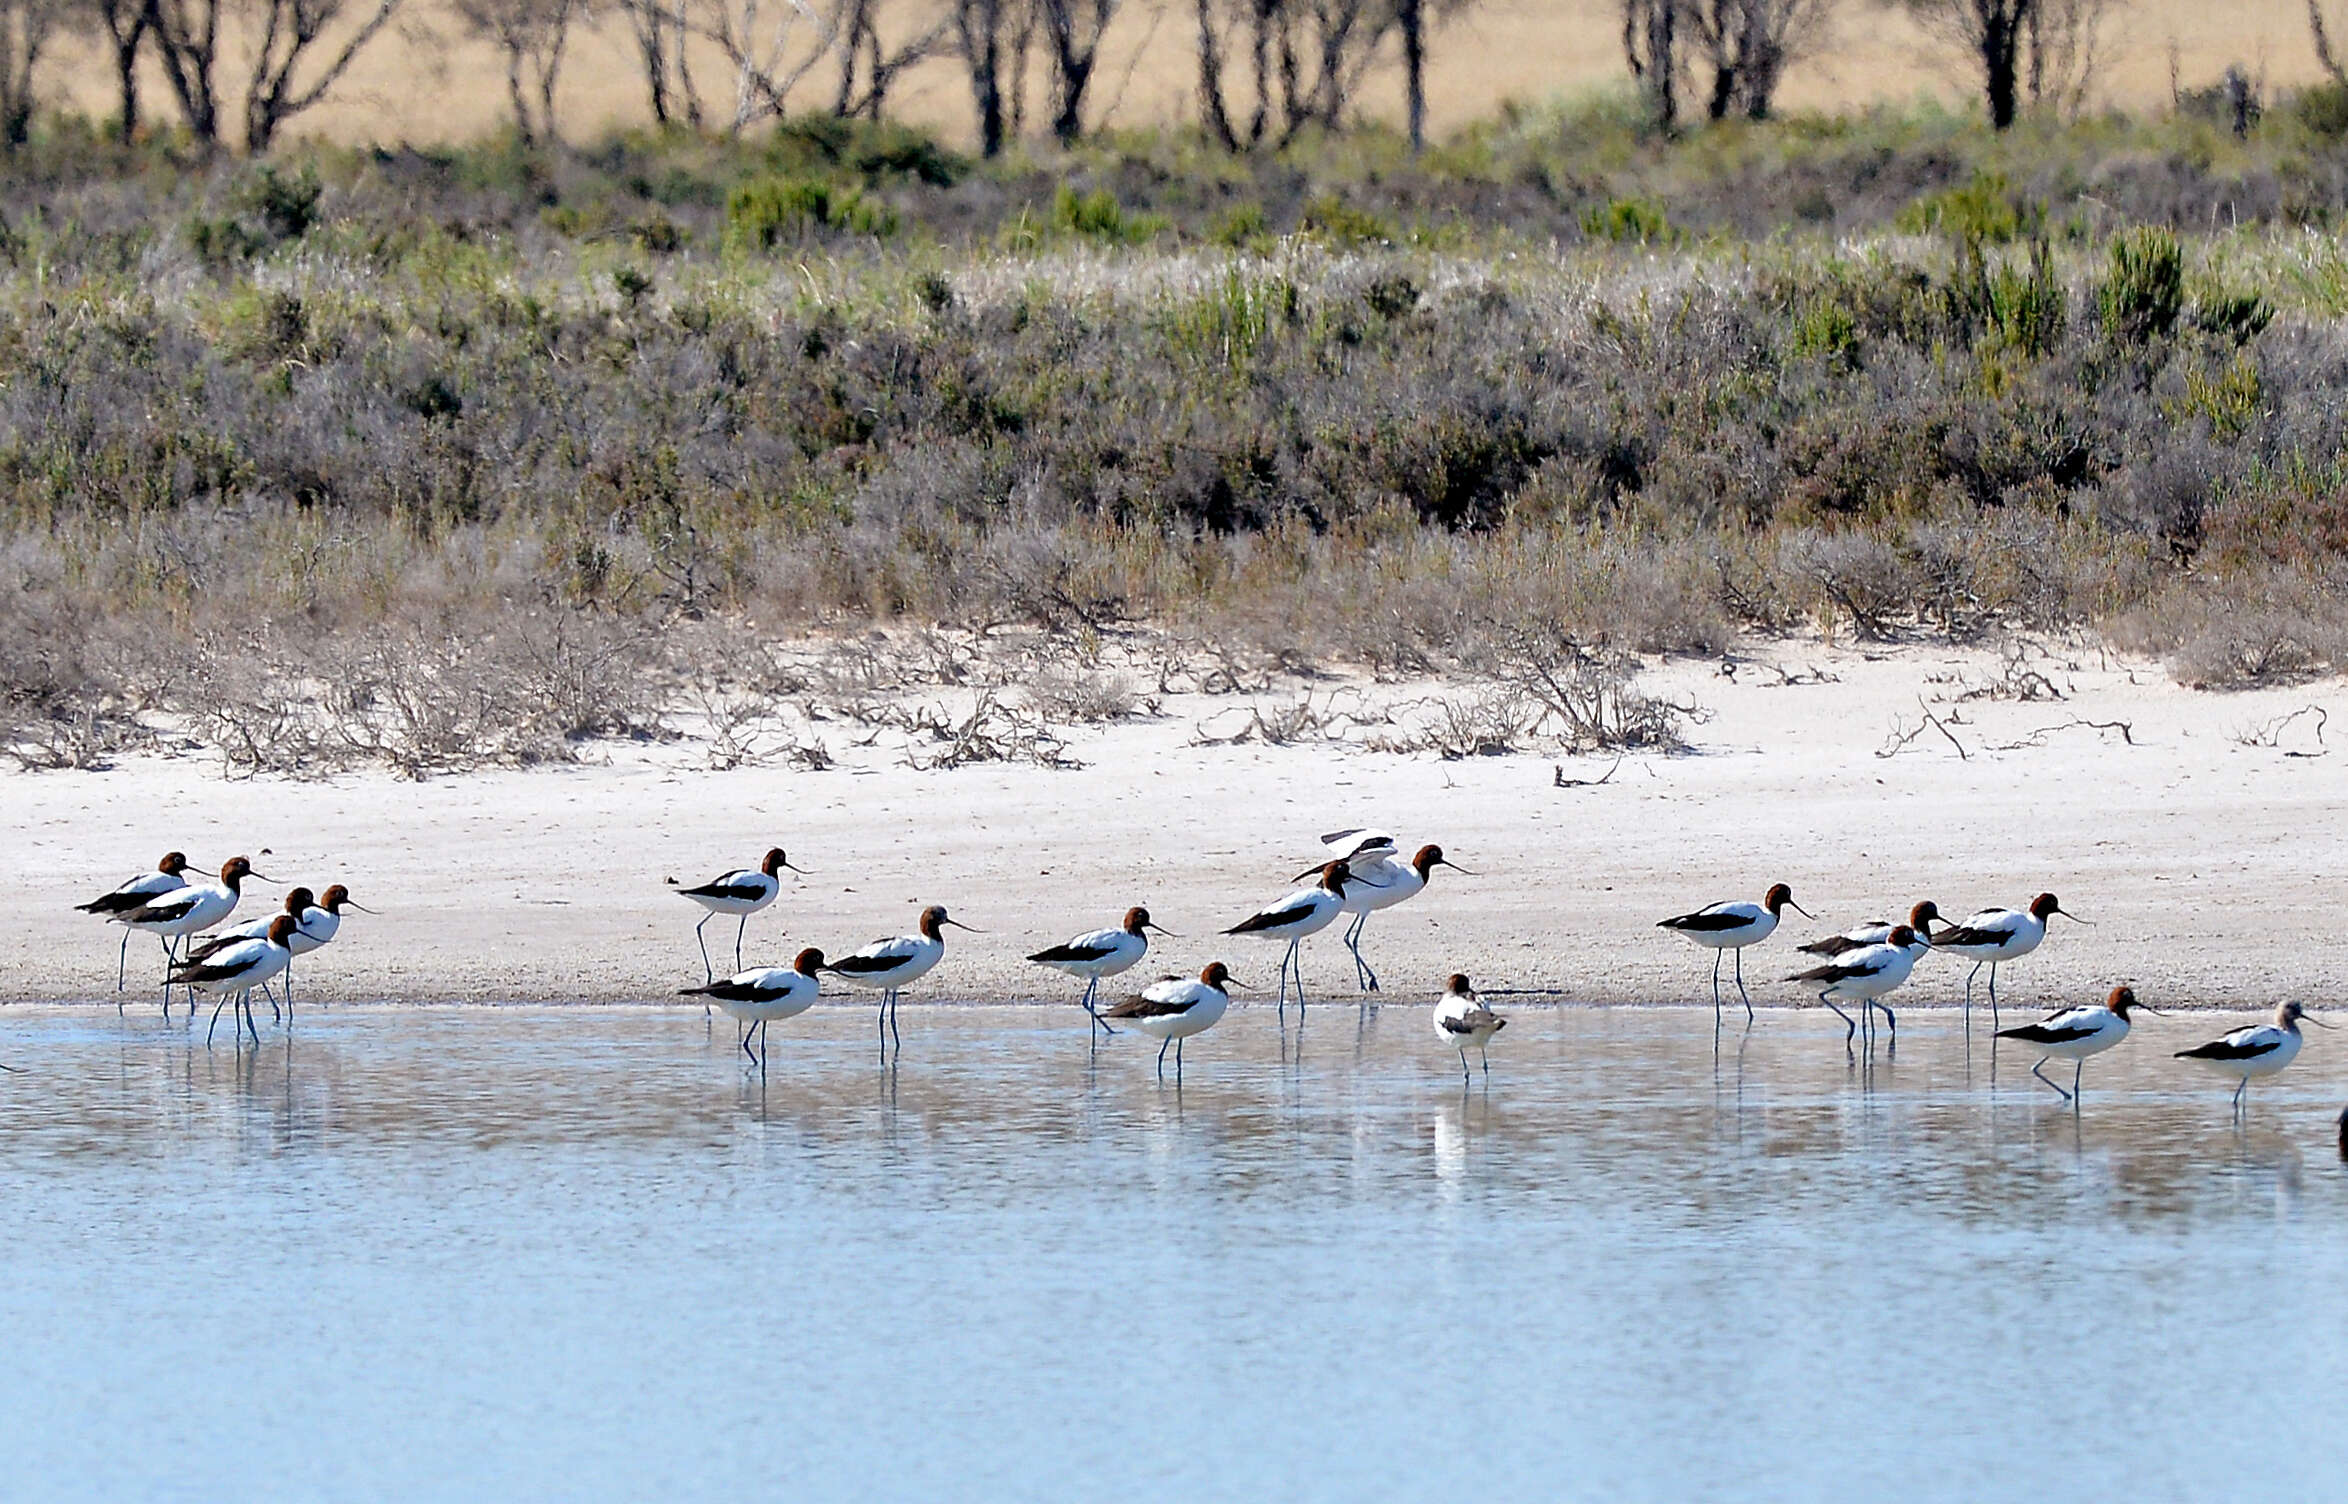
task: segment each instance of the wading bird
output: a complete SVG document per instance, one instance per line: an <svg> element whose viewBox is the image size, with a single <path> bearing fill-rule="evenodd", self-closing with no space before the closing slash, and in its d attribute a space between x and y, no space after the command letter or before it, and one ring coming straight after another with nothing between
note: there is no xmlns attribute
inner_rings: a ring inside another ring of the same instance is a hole
<svg viewBox="0 0 2348 1504"><path fill-rule="evenodd" d="M1493 1035L1506 1026L1507 1021L1484 1005L1473 990L1466 974L1453 974L1448 980L1446 993L1434 1009L1433 1022L1437 1033L1458 1049L1464 1081L1472 1080L1464 1051L1471 1046L1478 1048L1484 1074L1489 1075L1488 1044Z"/></svg>
<svg viewBox="0 0 2348 1504"><path fill-rule="evenodd" d="M1343 910L1344 900L1353 881L1348 862L1339 860L1326 863L1316 884L1299 889L1223 932L1229 935L1252 935L1289 942L1280 973L1279 1013L1283 1022L1289 983L1293 975L1301 1022L1304 1003L1299 952L1302 940L1326 928Z"/></svg>
<svg viewBox="0 0 2348 1504"><path fill-rule="evenodd" d="M803 948L790 968L756 968L698 987L680 989L680 995L715 998L718 1007L747 1029L739 1036L742 1050L763 1071L766 1065L766 1028L769 1022L794 1018L812 1006L821 994L818 973L826 963L820 948ZM759 1042L755 1054L750 1050L750 1039L754 1034Z"/></svg>
<svg viewBox="0 0 2348 1504"><path fill-rule="evenodd" d="M1797 947L1800 952L1830 958L1872 944L1884 943L1898 921L1870 920L1841 933L1814 940ZM1925 900L1914 905L1907 921L1908 927L1928 943L1933 943L1929 925L1942 917L1933 901Z"/></svg>
<svg viewBox="0 0 2348 1504"><path fill-rule="evenodd" d="M2276 1075L2295 1059L2303 1042L2299 1027L2302 1021L2329 1028L2307 1013L2301 1002L2286 1002L2277 1009L2272 1023L2236 1029L2216 1040L2176 1054L2176 1058L2194 1060L2239 1081L2231 1102L2236 1115L2242 1111L2246 1089L2251 1080Z"/></svg>
<svg viewBox="0 0 2348 1504"><path fill-rule="evenodd" d="M2038 1023L1998 1031L1998 1037L2014 1039L2037 1046L2042 1052L2031 1073L2070 1102L2078 1101L2084 1059L2110 1049L2128 1037L2132 1026L2131 1011L2140 1008L2149 1013L2159 1012L2139 1003L2131 987L2115 987L2104 1003L2067 1008ZM2073 1089L2066 1091L2041 1071L2048 1058L2071 1058L2075 1063Z"/></svg>
<svg viewBox="0 0 2348 1504"><path fill-rule="evenodd" d="M202 961L192 961L180 967L170 980L190 990L192 1018L192 993L197 987L220 995L207 1033L209 1045L220 1009L234 997L242 1024L257 1044L258 1036L251 1017L250 992L284 971L292 956L288 943L298 924L292 915L278 914L262 938L241 940Z"/></svg>
<svg viewBox="0 0 2348 1504"><path fill-rule="evenodd" d="M1088 981L1080 1003L1105 1035L1116 1032L1102 1020L1095 1005L1100 981L1126 972L1144 957L1148 948L1147 930L1171 937L1172 933L1155 924L1146 908L1139 906L1128 909L1120 928L1090 932L1028 956L1027 960Z"/></svg>
<svg viewBox="0 0 2348 1504"><path fill-rule="evenodd" d="M1232 980L1225 965L1219 961L1208 964L1195 980L1168 978L1147 986L1141 994L1109 1009L1104 1017L1128 1023L1133 1029L1162 1040L1157 1059L1157 1073L1162 1079L1164 1056L1170 1044L1176 1053L1178 1086L1182 1077L1182 1041L1217 1024L1227 1011L1229 988L1243 985Z"/></svg>
<svg viewBox="0 0 2348 1504"><path fill-rule="evenodd" d="M248 859L240 854L223 865L217 881L204 879L188 882L151 899L141 906L111 914L110 921L173 940L207 930L224 921L234 910L240 898L242 881L248 877L265 882L273 880L254 872ZM172 979L167 967L163 998L166 1016ZM193 1001L190 997L191 1023Z"/></svg>
<svg viewBox="0 0 2348 1504"><path fill-rule="evenodd" d="M190 948L183 964L205 962L232 946L246 941L265 938L278 915L273 912L212 933ZM297 955L302 953L298 946L302 916L316 904L316 895L307 886L296 886L288 891L282 914L292 916L296 922L295 937L288 947ZM262 987L265 997L270 995L268 985ZM285 974L290 980L290 967Z"/></svg>
<svg viewBox="0 0 2348 1504"><path fill-rule="evenodd" d="M1884 942L1848 952L1828 964L1796 974L1787 980L1817 986L1820 999L1846 1022L1846 1045L1857 1031L1858 1024L1836 1004L1836 999L1862 1002L1864 1018L1872 1008L1881 1008L1896 1034L1896 1016L1880 999L1905 981L1926 948L1908 925L1895 926Z"/></svg>
<svg viewBox="0 0 2348 1504"><path fill-rule="evenodd" d="M1694 912L1659 921L1657 926L1675 931L1695 943L1716 951L1712 980L1716 1017L1721 1009L1720 970L1723 950L1736 952L1735 980L1750 1020L1754 1011L1741 976L1741 950L1768 937L1778 928L1783 908L1790 906L1807 917L1813 917L1795 901L1790 886L1781 882L1770 887L1760 905L1741 901L1716 903Z"/></svg>
<svg viewBox="0 0 2348 1504"><path fill-rule="evenodd" d="M1998 1017L1997 966L2033 952L2045 938L2049 917L2058 913L2081 924L2089 923L2062 909L2054 893L2040 893L2025 910L1990 909L1974 913L1961 922L1946 926L1933 941L1934 949L1976 962L1967 979L1965 1004L1968 1021L1974 979L1984 965L1989 967L1988 995L1993 1011L1993 1026Z"/></svg>
<svg viewBox="0 0 2348 1504"><path fill-rule="evenodd" d="M183 852L171 851L163 856L154 870L136 875L108 892L75 907L78 911L110 917L143 907L152 899L186 886L184 874L189 864ZM126 986L127 947L131 930L125 929L118 954L118 993ZM167 970L176 962L175 937L165 935L160 937L165 953Z"/></svg>
<svg viewBox="0 0 2348 1504"><path fill-rule="evenodd" d="M853 985L882 992L879 1022L883 1054L893 1044L902 1048L895 1017L902 987L931 971L945 955L942 927L950 925L975 933L984 933L950 918L945 907L932 904L921 912L917 935L885 938L822 967Z"/></svg>
<svg viewBox="0 0 2348 1504"><path fill-rule="evenodd" d="M1322 837L1324 845L1334 849L1342 845L1348 853L1343 858L1353 879L1343 899L1342 911L1354 917L1341 937L1356 964L1358 988L1366 993L1379 991L1379 979L1360 952L1361 935L1371 914L1395 906L1426 890L1433 866L1441 865L1474 876L1447 859L1439 845L1423 845L1408 863L1402 862L1390 834L1372 831L1344 831ZM1309 869L1292 880L1301 881L1318 869Z"/></svg>
<svg viewBox="0 0 2348 1504"><path fill-rule="evenodd" d="M789 864L782 848L769 849L758 870L733 870L697 887L678 890L681 895L704 907L708 911L696 926L696 938L704 959L706 980L714 982L714 973L702 929L717 915L739 916L736 951L737 971L742 967L742 945L748 917L772 904L780 890L779 870L802 871Z"/></svg>

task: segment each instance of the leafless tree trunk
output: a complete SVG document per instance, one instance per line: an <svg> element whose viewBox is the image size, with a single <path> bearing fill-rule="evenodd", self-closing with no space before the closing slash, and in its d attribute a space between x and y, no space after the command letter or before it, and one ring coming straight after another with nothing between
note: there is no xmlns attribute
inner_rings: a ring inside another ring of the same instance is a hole
<svg viewBox="0 0 2348 1504"><path fill-rule="evenodd" d="M570 28L577 11L577 0L454 0L455 13L469 32L496 45L505 57L507 85L517 133L525 145L559 141L554 102L556 87Z"/></svg>
<svg viewBox="0 0 2348 1504"><path fill-rule="evenodd" d="M118 104L117 115L120 138L125 144L135 139L140 123L140 95L137 62L149 25L149 12L144 0L92 0L87 9L105 35L109 56L115 71Z"/></svg>
<svg viewBox="0 0 2348 1504"><path fill-rule="evenodd" d="M972 91L983 155L990 158L1000 155L1006 143L1006 111L1003 84L1003 30L1009 18L1007 0L954 0L953 23L958 47Z"/></svg>
<svg viewBox="0 0 2348 1504"><path fill-rule="evenodd" d="M1120 0L1040 0L1038 7L1052 66L1053 134L1063 144L1073 144L1083 133L1083 106L1109 25L1119 10Z"/></svg>
<svg viewBox="0 0 2348 1504"><path fill-rule="evenodd" d="M1677 78L1679 66L1678 14L1687 0L1623 0L1623 44L1627 63L1644 96L1649 119L1657 129L1667 132L1676 130L1678 121Z"/></svg>
<svg viewBox="0 0 2348 1504"><path fill-rule="evenodd" d="M622 8L636 46L641 73L648 91L648 106L656 126L667 126L671 118L667 37L667 9L661 0L624 0Z"/></svg>
<svg viewBox="0 0 2348 1504"><path fill-rule="evenodd" d="M1911 13L1924 29L1958 51L1979 70L1992 125L1999 130L2010 128L2017 116L2021 98L2024 45L2041 0L1906 0Z"/></svg>
<svg viewBox="0 0 2348 1504"><path fill-rule="evenodd" d="M1822 44L1832 18L1833 0L1681 0L1683 32L1695 60L1712 74L1705 105L1709 117L1718 121L1735 112L1753 119L1766 119L1786 68Z"/></svg>
<svg viewBox="0 0 2348 1504"><path fill-rule="evenodd" d="M2028 97L2033 106L2071 119L2079 115L2088 104L2103 57L2105 21L2123 0L2036 0L2025 23Z"/></svg>
<svg viewBox="0 0 2348 1504"><path fill-rule="evenodd" d="M1210 133L1229 151L1249 150L1268 141L1284 145L1309 125L1338 126L1386 31L1396 21L1389 5L1368 0L1197 0L1199 88L1202 118ZM1238 123L1226 70L1243 33L1248 55L1250 110L1244 126ZM1269 128L1276 111L1282 128L1275 137Z"/></svg>
<svg viewBox="0 0 2348 1504"><path fill-rule="evenodd" d="M939 53L952 23L943 14L933 19L927 28L892 50L884 41L881 24L883 0L842 0L839 49L840 73L832 112L841 117L881 118L887 96L905 71Z"/></svg>
<svg viewBox="0 0 2348 1504"><path fill-rule="evenodd" d="M155 50L191 137L207 148L219 144L221 111L217 79L224 0L145 0L149 30L154 38Z"/></svg>
<svg viewBox="0 0 2348 1504"><path fill-rule="evenodd" d="M319 102L348 69L355 58L395 16L405 0L373 0L337 51L305 81L296 81L308 56L343 19L347 0L265 0L263 33L253 58L244 109L245 146L255 154L268 150L285 122Z"/></svg>
<svg viewBox="0 0 2348 1504"><path fill-rule="evenodd" d="M804 0L700 0L698 31L718 46L735 77L735 107L727 130L736 135L756 121L785 114L791 92L808 74L832 56L840 36L842 5L836 3L819 12Z"/></svg>
<svg viewBox="0 0 2348 1504"><path fill-rule="evenodd" d="M39 61L60 16L54 0L0 0L0 146L13 148L27 141L35 104L34 87Z"/></svg>

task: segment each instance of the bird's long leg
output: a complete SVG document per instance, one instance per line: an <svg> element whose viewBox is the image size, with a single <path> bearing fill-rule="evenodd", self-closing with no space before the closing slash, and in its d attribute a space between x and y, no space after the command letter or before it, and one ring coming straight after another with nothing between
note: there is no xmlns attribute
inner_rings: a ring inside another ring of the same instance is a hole
<svg viewBox="0 0 2348 1504"><path fill-rule="evenodd" d="M2245 1075L2239 1084L2232 1098L2232 1105L2235 1115L2239 1116L2242 1110L2244 1094L2245 1094L2249 1078Z"/></svg>
<svg viewBox="0 0 2348 1504"><path fill-rule="evenodd" d="M760 1019L758 1026L759 1047L757 1056L760 1071L763 1077L767 1067L767 1040L768 1020Z"/></svg>
<svg viewBox="0 0 2348 1504"><path fill-rule="evenodd" d="M901 999L900 991L892 988L889 994L889 1021L892 1046L901 1052L901 1034L899 1030L898 1018Z"/></svg>
<svg viewBox="0 0 2348 1504"><path fill-rule="evenodd" d="M1747 1013L1749 1023L1753 1018L1753 1007L1741 975L1741 960L1743 946L1735 947L1736 962L1735 967L1735 980ZM1716 1017L1718 1012L1718 1006L1716 1001Z"/></svg>
<svg viewBox="0 0 2348 1504"><path fill-rule="evenodd" d="M1712 987L1717 1020L1721 1010L1722 1002L1719 986L1719 973L1726 954L1723 950L1715 948L1715 964L1712 976Z"/></svg>
<svg viewBox="0 0 2348 1504"><path fill-rule="evenodd" d="M714 983L714 968L707 951L703 932L706 925L714 915L714 911L708 911L696 926L696 939L705 963L705 985ZM709 1006L705 1001L705 1014Z"/></svg>
<svg viewBox="0 0 2348 1504"><path fill-rule="evenodd" d="M1822 991L1820 995L1821 1001L1846 1023L1846 1045L1849 1045L1856 1032L1856 1024L1832 999L1830 994Z"/></svg>
<svg viewBox="0 0 2348 1504"><path fill-rule="evenodd" d="M887 995L884 991L880 1004L877 1020L880 1052L884 1062L887 1056L888 1046L887 1032L888 1016L888 1006Z"/></svg>
<svg viewBox="0 0 2348 1504"><path fill-rule="evenodd" d="M1975 980L1978 976L1983 964L1977 961L1967 977L1964 1006L1966 1023L1969 1029L1970 1003Z"/></svg>
<svg viewBox="0 0 2348 1504"><path fill-rule="evenodd" d="M1897 1028L1896 1015L1891 1007L1887 1004L1877 1002L1873 1005L1878 1007L1882 1012L1896 1043L1896 1032Z"/></svg>
<svg viewBox="0 0 2348 1504"><path fill-rule="evenodd" d="M207 1030L206 1044L209 1049L212 1042L218 1014L228 1001L228 994L223 993L217 1003ZM192 1016L192 1002L191 1004L191 1018Z"/></svg>
<svg viewBox="0 0 2348 1504"><path fill-rule="evenodd" d="M1097 1026L1103 1035L1113 1035L1117 1032L1099 1015L1097 1007L1097 994L1100 978L1096 976L1089 980L1083 1000L1083 1004L1091 1018L1093 1024Z"/></svg>
<svg viewBox="0 0 2348 1504"><path fill-rule="evenodd" d="M2065 1092L2059 1085L2043 1075L2041 1068L2049 1057L2042 1056L2033 1067L2031 1073L2067 1101L2072 1100L2072 1093Z"/></svg>
<svg viewBox="0 0 2348 1504"><path fill-rule="evenodd" d="M742 955L743 939L749 914L745 913L741 917L737 935L736 955L737 971L743 970L744 966Z"/></svg>
<svg viewBox="0 0 2348 1504"><path fill-rule="evenodd" d="M2083 1058L2075 1062L2074 1084L2072 1099L2075 1103L2079 1099L2080 1091L2081 1075L2083 1071Z"/></svg>
<svg viewBox="0 0 2348 1504"><path fill-rule="evenodd" d="M125 924L118 956L118 994L126 988L127 966L127 944L132 930Z"/></svg>
<svg viewBox="0 0 2348 1504"><path fill-rule="evenodd" d="M1183 1078L1184 1040L1178 1036L1175 1042L1175 1048L1177 1068L1177 1086L1179 1091Z"/></svg>
<svg viewBox="0 0 2348 1504"><path fill-rule="evenodd" d="M1996 984L1998 963L1993 961L1989 963L1988 995L1993 1011L1993 1030L1997 1027L2000 1021Z"/></svg>
<svg viewBox="0 0 2348 1504"><path fill-rule="evenodd" d="M1161 1049L1157 1057L1156 1064L1157 1074L1162 1080L1163 1072L1163 1061L1167 1048L1174 1042L1170 1035L1161 1045Z"/></svg>
<svg viewBox="0 0 2348 1504"><path fill-rule="evenodd" d="M257 1029L254 1024L249 988L243 995L243 1005L246 1027L255 1046L259 1044Z"/></svg>
<svg viewBox="0 0 2348 1504"><path fill-rule="evenodd" d="M1482 1071L1488 1079L1489 1073L1488 1041L1479 1047Z"/></svg>
<svg viewBox="0 0 2348 1504"><path fill-rule="evenodd" d="M751 1056L749 1041L751 1030L738 1029L738 1046L747 1057Z"/></svg>

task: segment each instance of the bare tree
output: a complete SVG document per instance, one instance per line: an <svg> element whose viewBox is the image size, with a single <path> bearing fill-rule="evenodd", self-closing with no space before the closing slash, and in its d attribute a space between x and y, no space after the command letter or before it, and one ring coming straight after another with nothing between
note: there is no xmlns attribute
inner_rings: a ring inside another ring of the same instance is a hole
<svg viewBox="0 0 2348 1504"><path fill-rule="evenodd" d="M0 0L0 146L15 147L27 141L34 108L34 82L40 59L60 17L55 0Z"/></svg>
<svg viewBox="0 0 2348 1504"><path fill-rule="evenodd" d="M681 113L690 126L700 129L703 114L690 74L686 50L691 26L685 0L621 0L621 9L636 47L641 74L647 89L649 111L657 125L666 126Z"/></svg>
<svg viewBox="0 0 2348 1504"><path fill-rule="evenodd" d="M1992 125L2000 131L2011 127L2017 115L2021 96L2023 46L2041 0L1906 0L1908 10L1925 30L1962 54L1971 64L1979 69Z"/></svg>
<svg viewBox="0 0 2348 1504"><path fill-rule="evenodd" d="M356 28L343 27L348 0L263 0L263 30L252 59L244 110L245 147L251 154L268 150L286 121L316 105L342 77L356 57L396 15L405 0L372 0L356 14ZM305 61L335 30L342 30L343 42L319 67L305 69Z"/></svg>
<svg viewBox="0 0 2348 1504"><path fill-rule="evenodd" d="M2088 103L2104 56L2105 22L2126 0L2036 0L2025 23L2025 72L2028 98L2033 106L2069 118L2076 118Z"/></svg>
<svg viewBox="0 0 2348 1504"><path fill-rule="evenodd" d="M146 0L148 27L154 42L154 49L190 135L204 147L216 146L220 138L221 102L217 80L225 0Z"/></svg>
<svg viewBox="0 0 2348 1504"><path fill-rule="evenodd" d="M1063 144L1073 144L1083 133L1083 109L1086 92L1092 81L1107 29L1120 8L1120 0L1039 0L1037 6L1052 66L1052 133Z"/></svg>
<svg viewBox="0 0 2348 1504"><path fill-rule="evenodd" d="M1004 33L1015 0L953 0L952 23L957 45L972 90L983 156L998 157L1006 143L1007 116L1003 83L1005 58Z"/></svg>
<svg viewBox="0 0 2348 1504"><path fill-rule="evenodd" d="M555 107L556 88L571 25L578 10L578 0L454 0L454 12L467 31L495 45L504 56L509 100L520 140L526 145L559 140Z"/></svg>
<svg viewBox="0 0 2348 1504"><path fill-rule="evenodd" d="M134 139L140 126L141 102L137 62L150 25L150 10L144 0L90 0L87 11L105 35L108 53L115 70L117 89L117 122L121 141L127 143Z"/></svg>
<svg viewBox="0 0 2348 1504"><path fill-rule="evenodd" d="M698 0L696 30L716 45L735 78L735 104L727 129L734 135L760 120L785 115L792 90L832 55L840 37L841 6L835 3L820 11L805 0Z"/></svg>
<svg viewBox="0 0 2348 1504"><path fill-rule="evenodd" d="M882 0L842 0L839 54L840 74L832 112L844 118L860 116L877 120L883 114L887 96L905 72L943 49L952 24L950 17L939 13L923 28L893 48L884 43Z"/></svg>
<svg viewBox="0 0 2348 1504"><path fill-rule="evenodd" d="M1622 40L1627 63L1642 93L1650 122L1660 131L1675 131L1678 123L1677 75L1679 68L1680 41L1678 37L1680 13L1689 0L1622 0L1623 29Z"/></svg>
<svg viewBox="0 0 2348 1504"><path fill-rule="evenodd" d="M1698 63L1712 74L1706 101L1707 116L1718 121L1733 113L1753 119L1766 119L1786 68L1823 43L1832 18L1833 0L1683 0L1683 20L1689 45Z"/></svg>
<svg viewBox="0 0 2348 1504"><path fill-rule="evenodd" d="M1198 25L1198 75L1202 120L1226 150L1247 150L1268 142L1283 146L1308 126L1337 127L1395 17L1389 0L1195 0ZM1226 72L1235 49L1244 42L1247 54L1246 121L1240 124L1233 108L1238 96Z"/></svg>

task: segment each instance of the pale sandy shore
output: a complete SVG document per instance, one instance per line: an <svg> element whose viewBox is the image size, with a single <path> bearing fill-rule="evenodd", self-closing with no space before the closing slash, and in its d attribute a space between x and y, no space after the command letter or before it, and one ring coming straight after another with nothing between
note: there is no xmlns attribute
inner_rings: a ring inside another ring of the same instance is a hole
<svg viewBox="0 0 2348 1504"><path fill-rule="evenodd" d="M1423 1001L1447 971L1566 1003L1664 1003L1706 998L1707 957L1652 926L1657 918L1786 880L1814 913L1747 957L1757 1001L1795 1005L1793 941L1930 897L1953 914L2051 889L2095 927L2065 926L2006 978L2005 998L2021 1008L2082 999L2129 980L2154 1004L2246 1006L2298 995L2322 1007L2348 956L2348 866L2339 857L2348 771L2348 718L2322 743L2304 716L2268 746L2247 734L2308 704L2348 711L2340 681L2221 696L2179 688L2157 667L2078 648L2033 660L2062 701L1962 697L1998 677L1994 653L1907 647L1875 655L1784 642L1751 645L1733 677L1711 661L1667 664L1644 682L1705 710L1686 755L1626 757L1603 785L1558 788L1554 774L1596 780L1615 759L1514 755L1447 761L1338 743L1199 745L1201 722L1228 727L1232 698L1169 700L1160 716L1070 733L1077 771L1001 765L914 772L886 738L819 773L769 767L713 773L695 742L591 746L578 765L408 781L375 772L312 782L224 779L208 755L140 758L103 772L0 775L0 808L13 835L0 859L14 920L0 943L0 999L113 1002L117 931L70 908L175 846L210 864L240 852L284 882L346 883L383 917L358 916L301 977L313 1000L646 1001L701 980L691 905L670 891L781 845L810 873L749 928L752 964L905 931L929 901L989 933L952 934L947 961L907 1002L1073 997L1073 986L1022 961L1024 954L1143 902L1173 931L1138 977L1224 958L1249 982L1273 980L1276 946L1218 935L1316 857L1318 832L1367 823L1436 842L1477 877L1439 871L1432 891L1371 923L1367 944L1392 1001ZM1332 931L1306 945L1315 999L1351 1000L1351 969ZM1921 967L1903 1002L1953 1002L1964 970L1951 961ZM1930 728L1896 755L1881 755L1923 706L1945 719L1967 756ZM133 978L152 981L157 949L134 940ZM1431 692L1423 683L1369 689L1397 702ZM282 889L254 888L245 913L273 905Z"/></svg>

